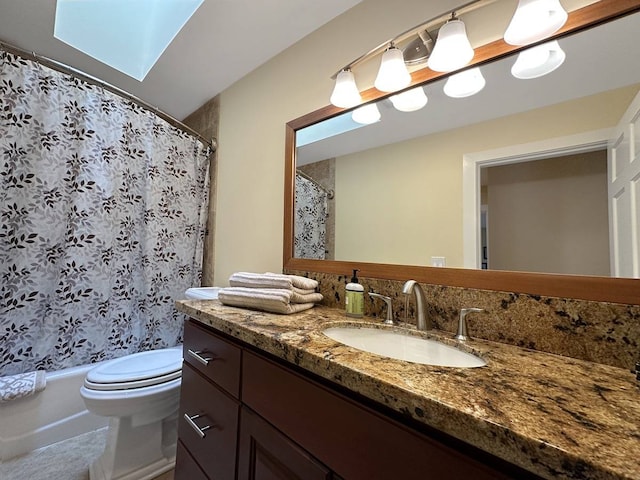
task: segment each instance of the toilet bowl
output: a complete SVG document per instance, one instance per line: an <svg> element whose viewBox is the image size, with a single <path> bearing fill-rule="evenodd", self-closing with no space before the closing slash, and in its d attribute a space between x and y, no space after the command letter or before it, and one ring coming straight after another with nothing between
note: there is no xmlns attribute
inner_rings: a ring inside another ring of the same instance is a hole
<svg viewBox="0 0 640 480"><path fill-rule="evenodd" d="M110 418L105 449L103 453L90 467L90 480L146 480L154 478L174 467L177 436L177 424L182 362L182 346L164 349L142 352L108 361L89 371L80 392L87 408L92 413Z"/></svg>

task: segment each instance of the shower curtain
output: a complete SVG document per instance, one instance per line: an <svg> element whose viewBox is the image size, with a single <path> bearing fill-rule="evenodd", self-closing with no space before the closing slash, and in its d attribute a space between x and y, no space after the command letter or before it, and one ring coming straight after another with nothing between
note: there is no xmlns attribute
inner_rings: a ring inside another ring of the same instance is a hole
<svg viewBox="0 0 640 480"><path fill-rule="evenodd" d="M327 206L328 194L313 182L297 174L295 180L295 209L294 232L294 257L308 259L325 259L326 253L326 222L328 213Z"/></svg>
<svg viewBox="0 0 640 480"><path fill-rule="evenodd" d="M0 51L0 310L0 376L40 369L52 370L99 361L149 349L176 345L181 339L184 315L176 313L173 300L182 298L186 288L200 284L203 243L207 210L209 150L202 142L176 128L145 108L92 84L5 51Z"/></svg>

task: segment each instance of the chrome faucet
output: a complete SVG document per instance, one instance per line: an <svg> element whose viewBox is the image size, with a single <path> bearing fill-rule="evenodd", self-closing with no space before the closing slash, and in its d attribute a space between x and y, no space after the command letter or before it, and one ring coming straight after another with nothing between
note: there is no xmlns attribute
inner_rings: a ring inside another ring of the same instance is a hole
<svg viewBox="0 0 640 480"><path fill-rule="evenodd" d="M468 313L481 312L485 310L478 308L461 308L460 313L457 333L454 338L459 341L465 341L469 339L468 335L466 317Z"/></svg>
<svg viewBox="0 0 640 480"><path fill-rule="evenodd" d="M387 307L386 318L382 323L389 325L394 325L393 316L392 304L392 300L390 297L375 293L369 292L368 294L372 297L381 299L386 302Z"/></svg>
<svg viewBox="0 0 640 480"><path fill-rule="evenodd" d="M432 322L427 319L426 310L426 298L423 290L419 283L414 280L408 280L404 285L403 290L403 294L408 295L415 294L417 315L417 324L418 330L428 330L432 329Z"/></svg>

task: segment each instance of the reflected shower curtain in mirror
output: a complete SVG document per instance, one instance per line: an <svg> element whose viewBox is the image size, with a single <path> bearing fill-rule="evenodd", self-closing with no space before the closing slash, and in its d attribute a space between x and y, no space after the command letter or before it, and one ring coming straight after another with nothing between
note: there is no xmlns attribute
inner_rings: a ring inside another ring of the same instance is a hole
<svg viewBox="0 0 640 480"><path fill-rule="evenodd" d="M186 288L200 284L203 243L207 212L209 150L201 141L167 123L152 112L92 84L5 51L0 51L0 279L0 376L38 369L54 370L98 361L149 349L176 345L181 339L184 316L175 311L174 300L182 298Z"/></svg>
<svg viewBox="0 0 640 480"><path fill-rule="evenodd" d="M295 214L294 237L294 258L325 259L326 246L327 193L315 183L297 174L295 180Z"/></svg>

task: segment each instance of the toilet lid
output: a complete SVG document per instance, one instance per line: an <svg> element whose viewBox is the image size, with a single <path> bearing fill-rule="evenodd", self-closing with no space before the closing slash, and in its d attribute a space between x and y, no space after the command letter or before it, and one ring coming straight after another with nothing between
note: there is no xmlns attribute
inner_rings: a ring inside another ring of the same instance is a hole
<svg viewBox="0 0 640 480"><path fill-rule="evenodd" d="M182 348L170 348L166 349L142 352L115 359L104 363L89 371L85 380L85 387L96 390L114 390L136 388L160 384L180 377L182 365Z"/></svg>

